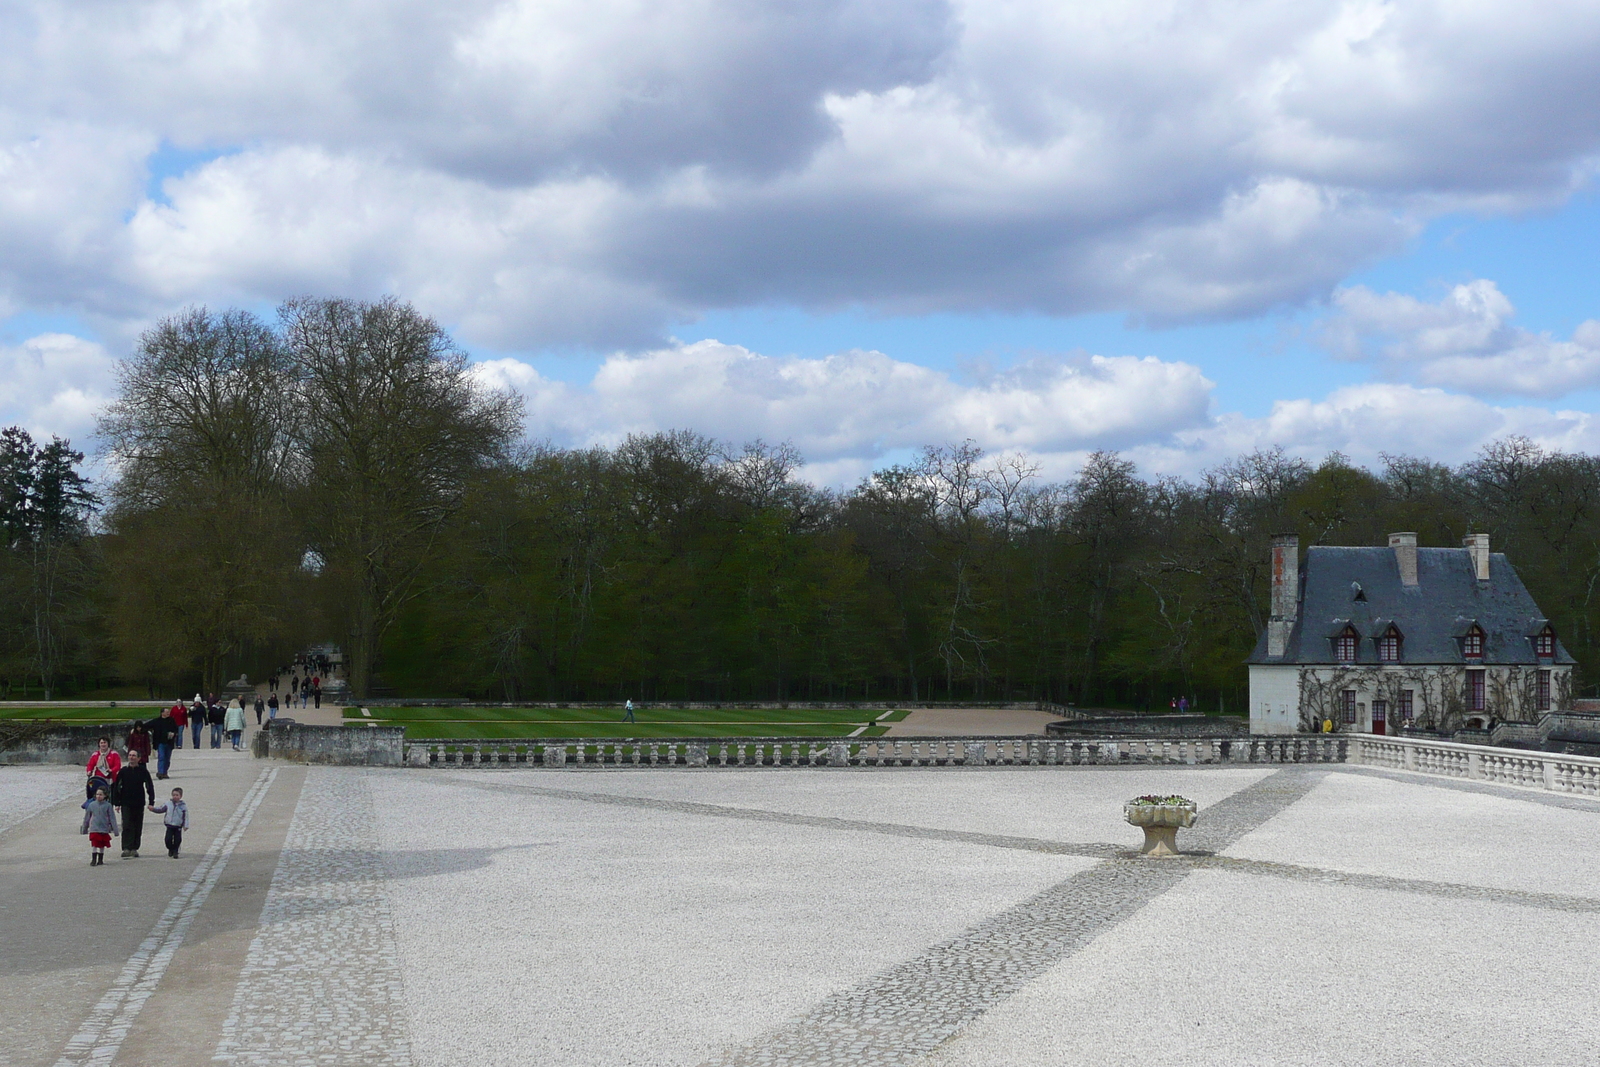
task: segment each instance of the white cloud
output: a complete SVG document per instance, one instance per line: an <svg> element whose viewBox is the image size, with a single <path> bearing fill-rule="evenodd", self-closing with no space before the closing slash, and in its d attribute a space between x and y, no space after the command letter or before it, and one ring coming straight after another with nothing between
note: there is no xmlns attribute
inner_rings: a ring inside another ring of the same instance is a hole
<svg viewBox="0 0 1600 1067"><path fill-rule="evenodd" d="M0 425L20 425L42 441L54 434L70 439L79 450L93 451L91 441L96 415L114 394L114 362L102 346L70 335L52 333L35 336L17 345L0 345Z"/></svg>
<svg viewBox="0 0 1600 1067"><path fill-rule="evenodd" d="M550 380L519 359L501 359L476 365L485 383L517 390L527 399L530 433L565 444L613 443L628 433L688 428L731 440L791 440L812 463L871 461L892 451L971 438L987 449L1049 454L1147 441L1206 422L1212 384L1192 365L1131 357L1091 357L1076 361L1036 362L975 382L958 382L946 373L894 359L877 352L852 351L817 359L767 357L736 346L709 341L608 358L585 387Z"/></svg>
<svg viewBox="0 0 1600 1067"><path fill-rule="evenodd" d="M1565 341L1510 325L1515 309L1493 281L1481 279L1455 286L1447 296L1432 304L1401 293L1379 294L1360 286L1340 290L1335 299L1335 313L1319 324L1319 336L1325 345L1343 358L1376 360L1390 376L1415 377L1418 382L1481 395L1555 397L1600 384L1600 321L1587 320Z"/></svg>
<svg viewBox="0 0 1600 1067"><path fill-rule="evenodd" d="M1350 270L1396 249L1431 215L1468 207L1492 212L1558 201L1589 178L1600 140L1600 7L1560 0L1520 5L1254 0L1226 5L885 0L824 0L800 7L719 0L462 0L458 3L313 4L306 0L134 0L116 5L18 0L0 18L0 309L51 307L130 322L190 301L273 301L308 290L365 296L391 289L459 328L469 341L523 350L558 344L648 349L678 321L711 308L768 302L906 310L1124 311L1154 322L1246 314L1325 295ZM145 198L146 161L161 144L231 151L167 185L165 204Z"/></svg>
<svg viewBox="0 0 1600 1067"><path fill-rule="evenodd" d="M1243 452L1277 446L1314 461L1336 450L1363 464L1376 465L1384 453L1410 454L1460 463L1491 441L1517 433L1553 450L1600 451L1600 421L1588 413L1527 406L1500 406L1445 390L1388 382L1345 387L1324 397L1281 400L1263 417L1210 413L1212 383L1191 365L1127 357L1032 363L980 381L964 381L875 352L847 352L821 359L775 358L710 341L608 359L588 383L575 384L549 379L525 362L507 358L476 365L486 384L518 391L527 399L530 435L561 445L613 444L629 433L688 428L731 442L792 440L809 462L804 475L822 484L845 485L918 447L973 440L991 453L1028 453L1050 478L1069 478L1089 451L1106 447L1123 451L1147 473L1189 476Z"/></svg>

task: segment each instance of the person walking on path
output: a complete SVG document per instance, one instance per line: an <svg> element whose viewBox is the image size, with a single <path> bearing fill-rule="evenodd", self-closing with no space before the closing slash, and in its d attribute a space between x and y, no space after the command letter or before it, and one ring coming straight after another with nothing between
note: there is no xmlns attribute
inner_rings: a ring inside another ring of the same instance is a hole
<svg viewBox="0 0 1600 1067"><path fill-rule="evenodd" d="M172 790L170 803L158 805L153 803L147 807L149 811L163 814L163 821L165 828L165 844L169 857L177 860L181 848L183 832L189 828L188 808L183 799L183 791L181 787L176 787Z"/></svg>
<svg viewBox="0 0 1600 1067"><path fill-rule="evenodd" d="M265 704L259 693L255 696L254 705L254 709L257 725L260 726L262 722Z"/></svg>
<svg viewBox="0 0 1600 1067"><path fill-rule="evenodd" d="M269 721L276 719L279 708L279 701L275 692L268 697L267 704Z"/></svg>
<svg viewBox="0 0 1600 1067"><path fill-rule="evenodd" d="M171 717L177 728L175 738L175 748L182 749L188 722L188 712L181 699L175 702L171 710Z"/></svg>
<svg viewBox="0 0 1600 1067"><path fill-rule="evenodd" d="M189 720L192 732L193 746L197 752L200 748L203 730L206 723L206 707L201 696L197 693L189 712Z"/></svg>
<svg viewBox="0 0 1600 1067"><path fill-rule="evenodd" d="M152 747L152 741L146 725L143 721L136 721L131 726L125 742L125 748L129 753L138 752L142 763L149 763Z"/></svg>
<svg viewBox="0 0 1600 1067"><path fill-rule="evenodd" d="M220 750L225 714L223 707L213 698L208 706L206 720L210 728L210 748Z"/></svg>
<svg viewBox="0 0 1600 1067"><path fill-rule="evenodd" d="M85 813L80 832L88 835L91 848L91 866L103 865L104 850L111 844L111 837L120 833L116 818L115 807L109 802L105 787L98 787L82 806Z"/></svg>
<svg viewBox="0 0 1600 1067"><path fill-rule="evenodd" d="M96 789L104 789L109 790L122 766L121 756L111 748L110 737L100 737L96 752L91 755L87 765L87 776L86 799L93 799Z"/></svg>
<svg viewBox="0 0 1600 1067"><path fill-rule="evenodd" d="M312 687L312 692L314 707L320 709L321 704L322 692L319 680L314 679Z"/></svg>
<svg viewBox="0 0 1600 1067"><path fill-rule="evenodd" d="M111 792L121 810L123 858L137 857L142 837L143 816L146 803L154 804L155 800L153 781L136 752L130 752L127 761L118 774Z"/></svg>
<svg viewBox="0 0 1600 1067"><path fill-rule="evenodd" d="M623 721L628 722L636 722L634 705L630 698L626 701L625 708L625 716Z"/></svg>
<svg viewBox="0 0 1600 1067"><path fill-rule="evenodd" d="M171 709L164 708L159 716L148 724L148 730L157 755L157 779L167 779L174 745L174 739L179 730L172 718Z"/></svg>
<svg viewBox="0 0 1600 1067"><path fill-rule="evenodd" d="M241 734L245 730L247 725L242 696L235 702L230 702L227 711L224 724L224 729L229 736L233 750L239 751Z"/></svg>
<svg viewBox="0 0 1600 1067"><path fill-rule="evenodd" d="M290 697L290 706L292 707L295 700L297 700L300 688L300 680L298 674L291 675L289 691Z"/></svg>

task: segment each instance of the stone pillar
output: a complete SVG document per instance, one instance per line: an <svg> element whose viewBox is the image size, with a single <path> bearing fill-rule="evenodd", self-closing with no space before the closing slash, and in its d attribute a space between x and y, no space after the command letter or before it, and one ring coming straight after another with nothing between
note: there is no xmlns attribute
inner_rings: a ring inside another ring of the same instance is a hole
<svg viewBox="0 0 1600 1067"><path fill-rule="evenodd" d="M963 764L969 766L987 766L987 749L988 743L984 741L969 741L964 742L964 753Z"/></svg>
<svg viewBox="0 0 1600 1067"><path fill-rule="evenodd" d="M835 767L847 767L849 763L849 744L844 742L837 742L829 744L827 760L828 766Z"/></svg>
<svg viewBox="0 0 1600 1067"><path fill-rule="evenodd" d="M687 766L703 768L708 766L708 747L704 742L690 743L687 747Z"/></svg>
<svg viewBox="0 0 1600 1067"><path fill-rule="evenodd" d="M430 764L429 751L426 745L418 744L411 746L406 752L405 761L408 766L427 768Z"/></svg>
<svg viewBox="0 0 1600 1067"><path fill-rule="evenodd" d="M566 765L567 759L566 749L564 745L546 746L543 755L543 762L545 767L552 768L562 767Z"/></svg>

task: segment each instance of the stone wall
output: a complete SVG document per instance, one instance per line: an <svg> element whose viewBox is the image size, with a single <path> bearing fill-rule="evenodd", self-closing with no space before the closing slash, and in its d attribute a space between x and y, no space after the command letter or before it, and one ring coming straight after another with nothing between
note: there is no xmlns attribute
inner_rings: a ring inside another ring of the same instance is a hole
<svg viewBox="0 0 1600 1067"><path fill-rule="evenodd" d="M402 766L404 762L404 727L321 726L301 724L279 718L257 733L253 743L253 752L258 757L268 757L306 763L377 766Z"/></svg>
<svg viewBox="0 0 1600 1067"><path fill-rule="evenodd" d="M1046 723L1046 735L1054 737L1098 737L1227 738L1249 735L1250 723L1242 718L1181 714L1177 715L1138 715L1122 717L1094 717Z"/></svg>
<svg viewBox="0 0 1600 1067"><path fill-rule="evenodd" d="M110 737L114 747L120 748L131 724L127 721L105 725L68 724L52 721L7 720L0 723L0 763L15 764L86 764L100 737Z"/></svg>

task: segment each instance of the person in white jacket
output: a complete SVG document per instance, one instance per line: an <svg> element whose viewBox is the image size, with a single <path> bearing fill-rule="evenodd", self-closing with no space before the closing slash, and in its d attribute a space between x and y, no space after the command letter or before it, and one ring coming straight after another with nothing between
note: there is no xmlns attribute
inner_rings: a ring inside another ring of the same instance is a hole
<svg viewBox="0 0 1600 1067"><path fill-rule="evenodd" d="M224 729L229 735L233 749L237 751L241 750L241 736L246 727L246 720L242 696L229 703L224 720Z"/></svg>

